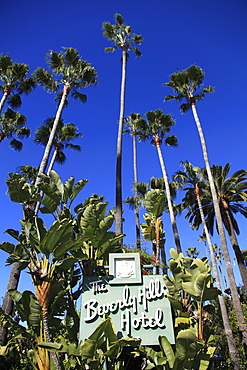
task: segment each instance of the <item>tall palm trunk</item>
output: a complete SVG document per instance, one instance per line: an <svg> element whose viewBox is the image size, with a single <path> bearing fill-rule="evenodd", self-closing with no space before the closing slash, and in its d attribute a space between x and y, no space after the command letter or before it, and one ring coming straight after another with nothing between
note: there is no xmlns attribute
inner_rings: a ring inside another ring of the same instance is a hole
<svg viewBox="0 0 247 370"><path fill-rule="evenodd" d="M52 156L47 172L48 177L49 175L49 174L52 169L54 165L57 154L59 149L57 148L55 148L55 149Z"/></svg>
<svg viewBox="0 0 247 370"><path fill-rule="evenodd" d="M161 167L164 180L165 187L168 206L173 233L177 252L180 253L182 252L180 240L178 232L177 225L172 205L171 196L169 185L168 177L166 171L165 165L160 146L161 141L159 137L155 136L154 139L158 154Z"/></svg>
<svg viewBox="0 0 247 370"><path fill-rule="evenodd" d="M137 150L136 139L135 130L132 131L133 143L133 165L134 185L134 194L136 200L137 198L137 192L136 185L138 181L137 162ZM137 248L139 249L141 248L140 237L140 228L139 213L137 205L135 203L134 208L135 217L136 231L136 240Z"/></svg>
<svg viewBox="0 0 247 370"><path fill-rule="evenodd" d="M68 94L70 90L69 83L64 85L63 93L56 115L51 133L47 144L45 150L39 169L38 175L36 179L35 187L40 180L39 175L45 172L45 170L52 147L53 140L55 135L56 131L65 103ZM8 284L7 290L10 289L16 290L17 289L20 276L20 272L18 269L19 264L15 263L12 268L11 273ZM8 293L6 293L3 304L7 307L6 313L11 314L13 309L13 302ZM1 327L0 334L0 342L6 343L6 332ZM2 109L2 107L7 98L6 93L1 100L1 104L0 108ZM38 201L35 207L35 214L37 214L39 207L40 203ZM12 276L19 277L13 279ZM4 99L5 96L5 101Z"/></svg>
<svg viewBox="0 0 247 370"><path fill-rule="evenodd" d="M50 153L51 153L53 142L59 122L60 119L66 102L66 99L68 95L70 90L70 86L67 82L64 86L62 95L54 121L52 129L42 158L39 168L38 174L35 183L35 187L40 181L40 174L41 174L45 173L45 169L46 169ZM37 215L39 209L40 203L41 202L37 202L35 205L35 215ZM50 171L48 169L48 175Z"/></svg>
<svg viewBox="0 0 247 370"><path fill-rule="evenodd" d="M243 255L242 255L238 242L235 231L233 227L229 212L229 210L227 209L225 209L226 215L227 217L230 230L228 230L228 234L233 248L234 250L237 261L239 268L242 280L243 283L246 291L247 291L247 269L244 263Z"/></svg>
<svg viewBox="0 0 247 370"><path fill-rule="evenodd" d="M225 302L223 296L220 294L218 297L222 318L226 337L228 345L229 353L235 370L241 370L240 360L239 353L236 346L232 330L229 319ZM201 202L200 196L200 192L197 184L196 184L194 193L195 193L202 222L207 240L209 248L211 259L213 270L217 288L222 292L215 256L213 247L209 233L205 219Z"/></svg>
<svg viewBox="0 0 247 370"><path fill-rule="evenodd" d="M10 94L11 91L10 86L7 85L4 89L4 93L1 99L0 104L0 113L1 113L5 103L7 99Z"/></svg>
<svg viewBox="0 0 247 370"><path fill-rule="evenodd" d="M203 132L197 112L196 108L195 99L191 95L190 100L193 114L198 131L201 143L203 155L208 177L214 207L217 224L220 238L221 246L223 252L230 288L232 296L232 299L240 332L242 335L242 341L246 352L247 344L247 326L244 317L236 284L231 263L228 249L224 229L222 219L215 186L209 162L207 149L205 140Z"/></svg>
<svg viewBox="0 0 247 370"><path fill-rule="evenodd" d="M63 90L63 93L61 99L55 118L51 132L44 153L39 169L38 175L35 184L36 187L40 179L39 175L44 173L47 165L49 156L52 149L53 142L61 115L65 105L66 99L68 95L70 90L70 86L69 83L65 83Z"/></svg>
<svg viewBox="0 0 247 370"><path fill-rule="evenodd" d="M15 289L13 290L17 289L18 284L20 276L20 272L19 268L21 263L15 262L12 266L7 287L7 290L4 297L3 301L2 308L5 313L9 315L12 315L13 311L14 303L12 299L8 293L8 290ZM7 331L4 327L0 327L0 345L2 346L6 345L7 341Z"/></svg>
<svg viewBox="0 0 247 370"><path fill-rule="evenodd" d="M126 79L126 68L127 60L126 47L124 44L122 47L122 78L121 82L120 101L120 112L118 125L117 148L116 172L116 235L122 234L123 229L122 224L122 145L123 123L124 117L125 101Z"/></svg>

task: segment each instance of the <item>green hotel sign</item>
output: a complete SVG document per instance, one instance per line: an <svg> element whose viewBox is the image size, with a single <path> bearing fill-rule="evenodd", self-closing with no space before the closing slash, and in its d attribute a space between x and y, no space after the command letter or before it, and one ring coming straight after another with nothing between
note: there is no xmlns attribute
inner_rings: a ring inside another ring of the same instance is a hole
<svg viewBox="0 0 247 370"><path fill-rule="evenodd" d="M138 262L135 255L132 262L130 256L128 261L134 273L129 274L126 259L126 254L117 254L117 259L121 256L125 257L122 261L125 270L122 269L123 280L113 275L98 277L99 276L85 277L84 280L81 309L80 330L80 339L84 340L90 336L97 326L103 319L105 314L111 317L113 321L115 329L119 338L124 337L142 338L142 345L153 345L158 344L158 335L165 335L171 343L174 343L174 336L170 305L169 301L166 297L166 288L161 275L151 275L143 276L139 275L139 269ZM113 259L113 262L120 266L120 262ZM110 262L110 271L112 270L111 261Z"/></svg>

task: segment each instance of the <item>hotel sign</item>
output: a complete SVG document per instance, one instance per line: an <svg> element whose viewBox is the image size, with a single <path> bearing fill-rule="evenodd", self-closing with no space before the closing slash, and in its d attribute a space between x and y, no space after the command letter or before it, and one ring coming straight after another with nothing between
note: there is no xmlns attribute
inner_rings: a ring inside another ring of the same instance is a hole
<svg viewBox="0 0 247 370"><path fill-rule="evenodd" d="M125 337L142 338L142 345L153 345L158 344L158 335L166 335L170 343L174 343L174 337L170 303L166 296L166 288L161 275L151 275L141 276L137 270L139 270L138 262L133 264L131 259L127 261L123 259L123 265L126 269L120 269L120 264L119 259L120 255L129 256L125 253L123 254L117 254L117 260L115 265L119 267L121 274L116 277L112 275L102 277L94 276L84 278L81 309L80 330L80 339L84 340L90 336L97 326L103 319L106 313L113 321L115 329L119 338ZM131 267L132 274L128 272L127 264ZM123 280L119 280L119 276L123 276ZM112 267L110 262L110 271L112 271Z"/></svg>

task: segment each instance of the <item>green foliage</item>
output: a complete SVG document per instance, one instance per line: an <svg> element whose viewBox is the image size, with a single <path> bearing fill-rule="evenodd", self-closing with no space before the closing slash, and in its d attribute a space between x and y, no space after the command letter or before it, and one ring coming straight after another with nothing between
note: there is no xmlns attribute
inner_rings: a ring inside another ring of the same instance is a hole
<svg viewBox="0 0 247 370"><path fill-rule="evenodd" d="M94 67L92 67L90 63L82 60L77 50L73 48L63 48L63 51L59 53L52 50L48 53L46 59L48 64L52 71L52 73L42 68L37 68L34 74L36 81L49 92L58 92L60 85L68 87L67 94L71 91L71 96L83 103L86 101L86 96L77 90L97 83L97 73ZM62 94L57 94L55 100L61 100ZM60 77L58 80L56 75Z"/></svg>
<svg viewBox="0 0 247 370"><path fill-rule="evenodd" d="M159 342L161 351L157 352L149 348L146 349L147 356L148 360L148 364L146 369L151 370L151 369L162 370L183 370L192 369L205 370L209 368L209 363L214 351L213 347L210 347L205 350L203 343L199 341L193 331L189 329L180 330L176 338L175 349L171 345L165 336L159 336Z"/></svg>
<svg viewBox="0 0 247 370"><path fill-rule="evenodd" d="M103 30L104 30L103 35L110 41L115 45L112 47L106 47L105 50L107 52L111 52L115 51L119 47L127 51L132 49L137 57L142 55L137 46L141 44L144 38L140 35L133 33L131 26L125 25L123 17L119 14L115 14L115 19L116 23L114 25L109 22L104 22L102 26Z"/></svg>
<svg viewBox="0 0 247 370"><path fill-rule="evenodd" d="M29 127L25 126L26 122L26 117L22 114L16 112L9 108L7 108L5 112L1 115L0 120L0 142L2 142L5 138L10 140L10 142L9 146L13 149L17 151L21 150L23 146L22 142L14 138L15 135L18 139L28 138L30 136L30 132Z"/></svg>
<svg viewBox="0 0 247 370"><path fill-rule="evenodd" d="M172 118L172 116L168 114L164 114L160 108L155 111L149 111L145 114L148 119L139 119L136 124L136 127L139 133L140 131L139 141L143 141L151 139L151 144L155 145L157 137L161 142L164 138L166 144L170 146L176 146L178 145L176 136L174 135L169 136L170 131L175 122Z"/></svg>
<svg viewBox="0 0 247 370"><path fill-rule="evenodd" d="M234 214L239 213L246 217L247 217L247 209L244 204L247 198L247 172L244 170L239 170L235 172L229 177L229 173L231 166L229 162L224 166L212 165L211 170L215 185L223 221L225 227L229 234L231 234L230 221L229 223L228 213L234 229L237 234L240 232ZM201 169L195 168L199 178L200 193L201 201L208 227L210 233L213 235L215 214L208 178L205 168ZM193 196L188 188L185 188L186 194L182 200L188 208L188 212L185 217L189 220L193 227L197 229L201 223L201 219L197 203L193 200Z"/></svg>
<svg viewBox="0 0 247 370"><path fill-rule="evenodd" d="M232 369L229 351L227 343L226 334L224 328L220 308L217 299L214 303L215 310L214 315L212 320L208 321L208 325L214 333L214 340L216 348L216 353L215 360L212 366L212 370L224 369L228 370ZM231 327L233 331L234 339L239 352L241 365L244 370L247 366L247 362L245 356L245 352L242 343L242 339L239 330L231 295L225 294L224 299L226 304ZM247 317L247 296L244 287L239 287L238 289L241 301L243 312L245 317ZM228 290L226 293L229 293Z"/></svg>
<svg viewBox="0 0 247 370"><path fill-rule="evenodd" d="M169 261L170 269L172 276L164 276L165 283L169 292L167 296L175 310L177 310L176 323L183 322L191 327L193 320L189 316L194 317L195 311L197 311L198 321L195 329L194 329L199 339L205 339L205 334L207 337L207 333L204 332L203 319L205 315L205 309L210 310L209 306L205 306L205 302L213 300L218 296L219 292L217 288L213 287L213 280L210 272L210 268L207 264L207 258L200 259L198 258L193 259L188 257L184 257L181 252L179 255L175 250L171 250L172 257ZM179 311L187 311L187 315L179 315ZM186 294L182 294L183 290Z"/></svg>
<svg viewBox="0 0 247 370"><path fill-rule="evenodd" d="M200 67L196 65L191 65L191 66L181 71L179 71L170 75L170 81L163 84L166 86L171 87L176 95L168 95L163 99L166 101L173 99L179 102L184 100L187 102L180 105L180 109L181 113L184 113L191 108L191 104L204 98L206 94L213 92L214 90L212 86L209 86L205 88L202 88L205 75L204 71Z"/></svg>
<svg viewBox="0 0 247 370"><path fill-rule="evenodd" d="M80 151L81 149L80 145L76 145L69 143L77 138L82 136L82 133L76 132L79 130L71 123L67 123L65 124L62 118L60 118L55 135L53 141L53 146L56 151L56 155L55 162L62 164L66 160L66 156L63 152L64 149L69 148L75 150ZM55 117L45 119L44 123L37 128L35 133L34 142L41 145L46 146L52 129Z"/></svg>
<svg viewBox="0 0 247 370"><path fill-rule="evenodd" d="M36 84L35 80L31 77L27 77L29 73L29 68L27 64L17 63L13 63L12 59L7 55L2 54L0 57L0 88L3 92L7 91L8 97L7 103L14 108L20 107L22 103L20 95L24 93L27 94L31 92L35 88Z"/></svg>

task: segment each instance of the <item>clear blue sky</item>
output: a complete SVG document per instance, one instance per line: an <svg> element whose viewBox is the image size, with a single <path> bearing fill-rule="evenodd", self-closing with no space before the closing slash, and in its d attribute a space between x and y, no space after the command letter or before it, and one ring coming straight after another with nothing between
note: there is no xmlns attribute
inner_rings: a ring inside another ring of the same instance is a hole
<svg viewBox="0 0 247 370"><path fill-rule="evenodd" d="M179 169L179 162L187 160L200 167L204 166L197 131L191 112L181 115L175 102L162 103L164 96L172 92L162 85L174 71L196 64L203 68L206 74L205 85L212 85L216 91L198 104L198 110L205 133L211 164L225 165L229 161L232 165L232 172L246 168L246 148L247 126L246 118L247 54L247 30L246 26L247 4L245 0L175 0L111 1L59 0L28 0L22 1L12 0L0 4L2 34L0 53L9 54L14 61L28 64L32 73L38 66L46 68L45 55L51 49L60 52L62 47L73 47L79 50L81 56L95 67L98 73L98 84L83 91L88 97L88 103L71 102L64 112L63 117L65 121L74 123L84 135L78 142L82 147L82 153L67 151L67 162L62 166L58 165L54 168L64 180L74 175L77 181L85 177L90 181L81 193L78 203L93 193L104 195L111 209L115 201L115 158L121 70L120 51L113 53L104 53L104 48L111 45L102 35L102 21L114 22L114 13L123 14L126 23L132 25L133 31L145 37L140 49L144 55L140 58L130 57L127 68L126 115L135 112L143 113L160 108L166 113L171 113L176 121L172 134L178 135L179 148L162 147L169 177ZM0 144L1 154L0 181L1 207L0 242L11 239L3 232L8 228L19 229L19 221L22 217L21 206L10 202L5 182L9 172L15 172L19 165L38 166L44 149L34 144L32 138L24 140L24 148L20 153L12 151L6 139ZM55 115L56 107L52 96L38 86L31 95L23 97L23 103L20 112L26 115L31 132L47 118ZM148 181L151 176L161 177L156 149L147 142L138 145L139 181ZM123 145L123 199L131 195L132 179L132 152L131 139L125 135ZM178 219L178 226L184 252L190 246L204 247L198 241L200 232L193 231L181 215ZM125 241L129 246L135 242L134 215L125 204L124 225ZM6 254L0 250L0 267L2 282L0 289L0 297L4 295L9 272L5 265ZM174 246L168 214L163 218L167 241L167 250ZM246 221L238 217L241 230L240 245L242 249L247 249ZM20 289L30 289L27 276L25 277ZM218 242L217 234L213 241ZM145 245L150 250L149 242Z"/></svg>

